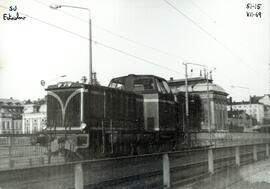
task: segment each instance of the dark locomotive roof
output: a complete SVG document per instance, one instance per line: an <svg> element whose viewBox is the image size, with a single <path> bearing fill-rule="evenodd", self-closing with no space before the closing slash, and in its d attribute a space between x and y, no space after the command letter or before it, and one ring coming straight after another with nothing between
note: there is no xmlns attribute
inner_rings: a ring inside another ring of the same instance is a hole
<svg viewBox="0 0 270 189"><path fill-rule="evenodd" d="M114 78L110 81L115 80L120 80L118 81L122 80L121 81L128 79L126 78L144 78L142 77L149 78L156 78L166 81L165 79L158 76L152 75L142 75L130 74L128 75L115 78Z"/></svg>
<svg viewBox="0 0 270 189"><path fill-rule="evenodd" d="M153 75L140 75L130 74L130 75L114 78L110 81L109 87L128 91L132 91L138 93L162 93L166 94L171 93L171 90L168 85L167 81L163 78Z"/></svg>
<svg viewBox="0 0 270 189"><path fill-rule="evenodd" d="M166 80L163 78L153 75L138 75L130 74L130 75L114 78L110 81L109 86L111 88L122 90L129 92L134 92L138 94L153 93L171 94L172 93L170 88ZM77 88L87 88L92 87L88 84L77 82L65 81L67 82L60 82L56 84L52 85L49 85L46 90L53 90ZM95 86L103 88L105 86Z"/></svg>

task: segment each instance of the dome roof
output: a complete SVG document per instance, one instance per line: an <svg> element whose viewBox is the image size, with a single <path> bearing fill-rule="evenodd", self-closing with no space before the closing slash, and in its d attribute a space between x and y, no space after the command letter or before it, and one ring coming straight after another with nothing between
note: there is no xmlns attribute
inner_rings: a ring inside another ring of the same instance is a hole
<svg viewBox="0 0 270 189"><path fill-rule="evenodd" d="M203 92L207 91L207 83L198 83L196 84L188 85L188 91L191 92ZM211 83L208 84L209 88L209 91L222 93L227 94L223 88L218 85ZM176 88L175 90L177 90L179 92L185 92L185 85L183 85L181 86Z"/></svg>

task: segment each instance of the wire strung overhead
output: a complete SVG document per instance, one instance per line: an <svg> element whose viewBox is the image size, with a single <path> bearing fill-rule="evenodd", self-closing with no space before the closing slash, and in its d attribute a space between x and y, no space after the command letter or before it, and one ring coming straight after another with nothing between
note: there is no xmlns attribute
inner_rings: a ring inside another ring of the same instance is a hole
<svg viewBox="0 0 270 189"><path fill-rule="evenodd" d="M182 58L172 53L162 50L161 50L157 48L146 44L135 40L123 35L119 34L108 29L103 26L102 26L92 23L92 25L96 28L106 32L109 34L119 38L123 39L127 41L145 48L147 48L157 52L173 58L178 60L176 61L178 61ZM58 11L66 15L76 19L82 22L87 23L90 21L86 20L62 10L63 9L55 9ZM38 3L48 8L49 6L50 5L43 2L44 1L37 0L33 0L33 1Z"/></svg>
<svg viewBox="0 0 270 189"><path fill-rule="evenodd" d="M188 2L192 4L194 6L199 10L200 10L200 12L206 16L212 23L216 24L216 20L214 19L205 11L196 3L192 0L188 0Z"/></svg>
<svg viewBox="0 0 270 189"><path fill-rule="evenodd" d="M255 73L257 72L249 65L245 63L241 57L240 57L232 50L225 44L221 41L217 39L214 35L204 28L199 24L196 22L191 18L184 13L170 2L168 1L170 0L162 0L179 14L181 15L189 21L198 28L204 33L215 41L225 49L234 57L237 59L243 64L248 67Z"/></svg>
<svg viewBox="0 0 270 189"><path fill-rule="evenodd" d="M176 71L173 69L166 66L161 65L157 63L135 55L124 51L113 47L104 43L92 39L92 42L105 48L110 49L114 51L125 55L136 59L142 61L160 68L165 69L168 71L174 72L175 73L184 75L184 73ZM74 35L83 39L89 40L89 38L72 31L68 30L64 28L48 22L42 20L38 18L32 16L28 14L22 13L24 12L19 12L19 14L21 14L36 21L47 25L68 33ZM8 10L8 8L0 4L0 7L5 9Z"/></svg>

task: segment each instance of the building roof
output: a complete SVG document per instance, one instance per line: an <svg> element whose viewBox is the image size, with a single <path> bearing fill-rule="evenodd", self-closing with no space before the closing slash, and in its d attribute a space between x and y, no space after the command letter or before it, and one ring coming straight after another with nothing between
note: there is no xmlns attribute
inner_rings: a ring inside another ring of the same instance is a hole
<svg viewBox="0 0 270 189"><path fill-rule="evenodd" d="M16 99L10 98L11 99L0 98L0 105L9 106L21 106L23 104L22 101Z"/></svg>
<svg viewBox="0 0 270 189"><path fill-rule="evenodd" d="M207 80L208 82L208 90L214 92L222 93L223 94L228 95L224 89L220 86L216 84L213 83L213 80L207 79L203 77L197 77L195 78L189 78L188 81L188 91L191 92L206 92L207 90ZM172 91L175 92L182 92L186 90L185 85L185 80L183 79L180 79L176 80L169 80L168 82L170 87L172 87Z"/></svg>
<svg viewBox="0 0 270 189"><path fill-rule="evenodd" d="M177 79L169 78L171 79L166 82L168 82L170 86L175 86L184 85L185 83L185 79ZM206 83L207 81L207 79L204 77L192 77L194 78L189 78L187 79L189 84L194 84L199 82L202 83ZM210 83L214 82L213 81L212 79L208 79L209 84Z"/></svg>
<svg viewBox="0 0 270 189"><path fill-rule="evenodd" d="M47 108L47 104L45 103L41 104L28 104L24 105L24 114L40 113L45 113L47 111L46 106Z"/></svg>
<svg viewBox="0 0 270 189"><path fill-rule="evenodd" d="M259 101L265 96L257 96L253 95L255 96L250 96L250 100L248 101L237 101L229 102L229 104L235 105L239 105L244 104L242 105L247 104L255 104L268 105L261 102Z"/></svg>

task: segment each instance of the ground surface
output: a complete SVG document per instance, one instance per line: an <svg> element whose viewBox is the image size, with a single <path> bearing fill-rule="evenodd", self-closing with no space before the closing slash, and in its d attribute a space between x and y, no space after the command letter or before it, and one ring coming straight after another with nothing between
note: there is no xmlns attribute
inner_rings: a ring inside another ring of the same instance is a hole
<svg viewBox="0 0 270 189"><path fill-rule="evenodd" d="M175 188L180 189L270 189L270 159L267 159L253 164L247 165L244 166L239 169L233 168L229 168L225 171L220 172L213 175L209 177L184 186L178 187Z"/></svg>

